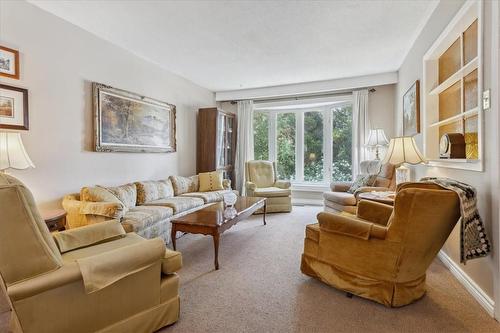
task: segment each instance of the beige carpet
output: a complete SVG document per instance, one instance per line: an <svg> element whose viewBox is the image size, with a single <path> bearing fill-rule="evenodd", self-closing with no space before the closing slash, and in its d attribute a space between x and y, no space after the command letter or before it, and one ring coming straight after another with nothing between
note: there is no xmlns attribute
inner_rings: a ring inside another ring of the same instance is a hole
<svg viewBox="0 0 500 333"><path fill-rule="evenodd" d="M349 300L344 293L300 273L300 255L302 251L305 224L313 223L320 207L295 207L292 214L268 214L268 225L263 227L260 216L255 216L227 231L221 238L220 257L220 271L213 271L213 244L210 237L187 235L178 240L178 249L183 253L184 267L181 271L181 318L177 323L160 331L164 333L177 332L195 333L200 332L441 332L500 332L500 324L490 317L453 277L437 259L428 271L428 294L417 303L398 309L389 309L376 303L355 297ZM0 327L5 327L6 316L0 316Z"/></svg>

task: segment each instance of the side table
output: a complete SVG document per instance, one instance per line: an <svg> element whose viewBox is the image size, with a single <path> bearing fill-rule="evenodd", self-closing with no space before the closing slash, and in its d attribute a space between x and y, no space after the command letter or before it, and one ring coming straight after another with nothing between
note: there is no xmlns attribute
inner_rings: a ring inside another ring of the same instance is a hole
<svg viewBox="0 0 500 333"><path fill-rule="evenodd" d="M42 211L40 212L50 232L59 231L65 230L66 220L66 216L67 212L62 209L57 209L55 210L50 210Z"/></svg>

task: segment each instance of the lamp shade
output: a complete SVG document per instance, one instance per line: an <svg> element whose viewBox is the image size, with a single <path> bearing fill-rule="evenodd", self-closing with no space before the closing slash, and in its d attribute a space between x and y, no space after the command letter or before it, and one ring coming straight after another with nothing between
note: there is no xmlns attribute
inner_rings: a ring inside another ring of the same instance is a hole
<svg viewBox="0 0 500 333"><path fill-rule="evenodd" d="M367 146L372 147L380 146L384 146L388 144L390 142L387 138L383 129L372 129L374 130L370 130L367 143Z"/></svg>
<svg viewBox="0 0 500 333"><path fill-rule="evenodd" d="M403 163L416 164L422 163L426 163L426 160L420 152L416 145L415 141L413 137L398 137L391 139L388 149L382 164L389 163L395 165Z"/></svg>
<svg viewBox="0 0 500 333"><path fill-rule="evenodd" d="M33 163L29 157L23 145L21 137L19 133L11 132L0 132L0 170L5 170L10 168L15 169L26 169L30 167L34 168L35 167Z"/></svg>

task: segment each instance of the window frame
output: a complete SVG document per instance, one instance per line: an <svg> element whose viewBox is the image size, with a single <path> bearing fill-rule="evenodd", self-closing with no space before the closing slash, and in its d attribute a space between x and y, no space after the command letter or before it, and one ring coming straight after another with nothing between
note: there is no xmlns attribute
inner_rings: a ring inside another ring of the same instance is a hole
<svg viewBox="0 0 500 333"><path fill-rule="evenodd" d="M256 113L263 113L267 114L269 123L268 130L268 138L269 160L277 163L277 120L278 114L289 113L295 113L296 126L295 137L295 152L296 156L295 161L295 180L291 180L294 190L323 191L329 187L332 180L332 163L333 163L331 134L333 123L333 109L348 106L352 106L352 99L340 101L329 104L318 106L276 109L270 108L258 108L253 111ZM310 181L304 181L304 116L306 112L320 112L323 117L323 145L322 149L323 157L323 181L318 182Z"/></svg>

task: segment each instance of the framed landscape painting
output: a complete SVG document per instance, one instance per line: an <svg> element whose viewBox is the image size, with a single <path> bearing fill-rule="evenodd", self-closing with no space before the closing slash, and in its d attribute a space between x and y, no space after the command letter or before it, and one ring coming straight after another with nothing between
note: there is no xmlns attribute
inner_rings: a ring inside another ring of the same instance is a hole
<svg viewBox="0 0 500 333"><path fill-rule="evenodd" d="M6 47L0 46L0 76L3 76L15 79L19 79L19 51L11 49Z"/></svg>
<svg viewBox="0 0 500 333"><path fill-rule="evenodd" d="M0 128L8 129L25 130L29 130L28 103L28 90L26 89L0 84Z"/></svg>
<svg viewBox="0 0 500 333"><path fill-rule="evenodd" d="M412 136L416 134L420 133L420 93L419 80L417 80L403 96L403 136Z"/></svg>
<svg viewBox="0 0 500 333"><path fill-rule="evenodd" d="M176 152L176 125L176 109L174 105L97 83L93 83L94 117L95 151L104 152Z"/></svg>

